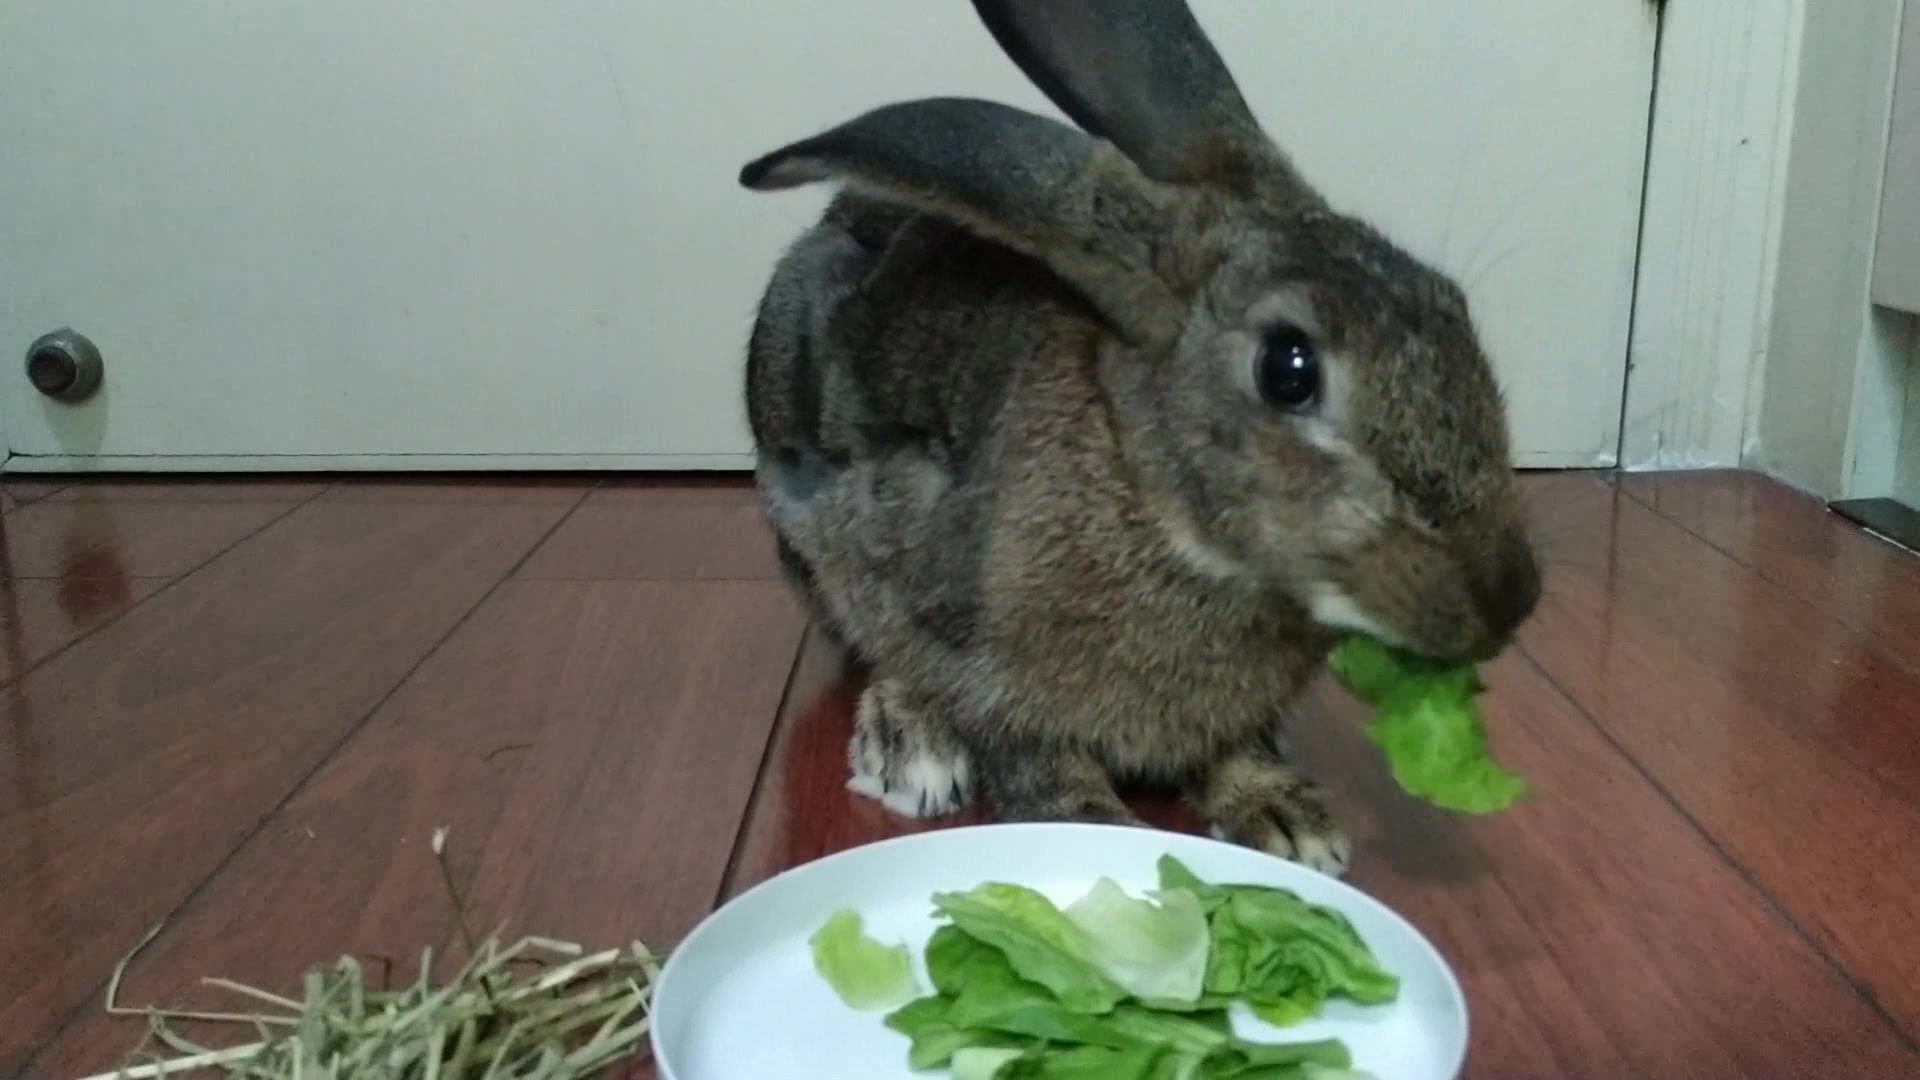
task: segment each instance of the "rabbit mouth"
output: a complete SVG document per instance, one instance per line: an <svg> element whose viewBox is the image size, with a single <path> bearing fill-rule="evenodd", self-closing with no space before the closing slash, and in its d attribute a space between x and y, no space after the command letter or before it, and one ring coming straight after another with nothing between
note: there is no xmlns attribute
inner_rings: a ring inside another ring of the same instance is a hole
<svg viewBox="0 0 1920 1080"><path fill-rule="evenodd" d="M1432 626L1423 627L1426 633L1402 633L1386 620L1371 613L1358 602L1335 586L1321 585L1311 591L1307 605L1312 621L1325 628L1341 633L1361 635L1432 661L1445 663L1484 662L1502 653L1510 643L1508 639L1491 637L1482 633L1462 632L1435 633Z"/></svg>
<svg viewBox="0 0 1920 1080"><path fill-rule="evenodd" d="M1484 663L1508 650L1541 596L1540 576L1529 552L1522 553L1475 569L1447 560L1435 560L1425 575L1383 574L1357 582L1351 590L1331 581L1309 586L1303 601L1315 623L1334 631L1363 635L1435 661Z"/></svg>
<svg viewBox="0 0 1920 1080"><path fill-rule="evenodd" d="M1347 552L1326 558L1310 572L1293 576L1290 591L1314 623L1332 632L1362 635L1441 663L1484 663L1509 649L1543 596L1542 574L1530 537L1522 524L1502 517L1467 521L1450 530L1417 527L1402 520L1388 521L1382 532L1357 550L1341 538L1323 544L1323 550Z"/></svg>
<svg viewBox="0 0 1920 1080"><path fill-rule="evenodd" d="M1329 629L1365 635L1389 645L1405 648L1410 645L1401 635L1387 627L1385 623L1366 610L1345 591L1329 583L1317 583L1309 589L1307 603L1309 614L1315 622Z"/></svg>

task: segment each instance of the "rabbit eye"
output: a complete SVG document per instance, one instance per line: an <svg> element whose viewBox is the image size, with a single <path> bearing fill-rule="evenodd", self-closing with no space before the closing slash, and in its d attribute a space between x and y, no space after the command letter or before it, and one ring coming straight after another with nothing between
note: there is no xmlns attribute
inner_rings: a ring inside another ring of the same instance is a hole
<svg viewBox="0 0 1920 1080"><path fill-rule="evenodd" d="M1305 332L1294 326L1279 326L1267 333L1256 361L1255 382L1262 399L1274 407L1296 411L1307 409L1317 401L1321 387L1321 370L1316 348Z"/></svg>

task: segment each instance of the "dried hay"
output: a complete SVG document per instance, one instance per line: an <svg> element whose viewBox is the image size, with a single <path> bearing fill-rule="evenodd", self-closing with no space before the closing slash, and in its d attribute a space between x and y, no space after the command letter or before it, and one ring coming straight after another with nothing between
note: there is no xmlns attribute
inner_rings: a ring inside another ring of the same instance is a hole
<svg viewBox="0 0 1920 1080"><path fill-rule="evenodd" d="M583 1080L642 1053L648 1037L652 995L662 959L639 943L587 955L579 944L529 936L503 948L495 936L476 943L444 857L445 829L435 832L432 847L468 947L469 960L449 982L432 982L432 949L423 950L418 978L400 991L368 987L362 963L350 956L306 975L300 1001L220 978L202 981L250 1000L264 1011L224 1013L124 1007L117 1004L118 986L131 959L160 933L155 929L117 967L108 991L108 1012L148 1019L148 1038L122 1068L87 1080L148 1080L161 1077L216 1076L254 1080ZM201 1046L178 1033L176 1024L190 1021L244 1026L258 1036L254 1041L221 1048Z"/></svg>

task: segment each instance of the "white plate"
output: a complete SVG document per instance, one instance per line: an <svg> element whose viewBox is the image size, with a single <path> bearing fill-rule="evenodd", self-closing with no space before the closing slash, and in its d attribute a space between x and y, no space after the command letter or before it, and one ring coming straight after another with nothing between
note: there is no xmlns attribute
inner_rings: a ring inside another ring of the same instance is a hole
<svg viewBox="0 0 1920 1080"><path fill-rule="evenodd" d="M887 943L905 941L913 951L922 988L929 987L921 953L936 924L930 899L936 891L965 891L989 880L1034 887L1062 905L1078 898L1102 875L1135 892L1157 887L1156 860L1170 853L1207 881L1279 886L1344 913L1387 970L1401 977L1401 996L1391 1005L1368 1007L1333 1001L1318 1019L1280 1032L1239 1012L1234 1025L1246 1037L1271 1041L1339 1037L1351 1048L1355 1066L1383 1080L1456 1080L1464 1060L1468 1026L1465 999L1451 970L1430 943L1399 915L1344 883L1271 856L1212 840L1142 828L1014 823L932 831L858 848L791 870L745 893L709 917L674 951L657 988L651 1041L661 1080L911 1080L945 1073L914 1074L906 1064L908 1040L884 1027L881 1014L856 1012L844 1006L813 969L808 939L835 910L852 907L863 915L868 933Z"/></svg>

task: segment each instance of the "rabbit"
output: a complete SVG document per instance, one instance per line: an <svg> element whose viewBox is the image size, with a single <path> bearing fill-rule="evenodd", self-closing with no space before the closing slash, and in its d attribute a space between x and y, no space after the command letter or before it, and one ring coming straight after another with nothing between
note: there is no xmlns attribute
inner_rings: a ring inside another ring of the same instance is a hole
<svg viewBox="0 0 1920 1080"><path fill-rule="evenodd" d="M747 163L739 183L759 192L837 181L825 214L778 259L756 312L745 356L746 405L757 454L754 480L787 577L821 627L869 672L849 749L849 788L909 817L942 817L984 796L999 820L1141 824L1118 792L1134 782L1179 790L1222 837L1339 877L1353 856L1320 787L1292 764L1282 726L1340 638L1358 632L1437 660L1478 661L1500 653L1537 604L1542 582L1511 463L1506 405L1460 287L1362 221L1334 209L1262 130L1199 22L1180 0L973 0L987 32L1072 124L990 101L942 97L887 105Z"/></svg>

